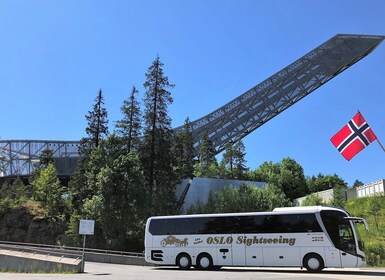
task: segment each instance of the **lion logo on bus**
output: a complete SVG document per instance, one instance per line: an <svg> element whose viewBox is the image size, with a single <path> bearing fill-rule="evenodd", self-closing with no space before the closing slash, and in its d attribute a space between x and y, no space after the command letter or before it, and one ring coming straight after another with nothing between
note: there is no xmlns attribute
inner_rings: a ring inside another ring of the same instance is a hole
<svg viewBox="0 0 385 280"><path fill-rule="evenodd" d="M185 238L182 240L179 239L174 236L170 235L162 240L160 244L161 244L162 247L164 247L168 245L174 245L174 243L176 247L184 247L188 245L188 238Z"/></svg>

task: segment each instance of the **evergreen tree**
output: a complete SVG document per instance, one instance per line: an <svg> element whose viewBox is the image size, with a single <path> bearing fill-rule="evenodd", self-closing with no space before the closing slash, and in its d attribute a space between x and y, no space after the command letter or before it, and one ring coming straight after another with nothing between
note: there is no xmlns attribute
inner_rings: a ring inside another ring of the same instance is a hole
<svg viewBox="0 0 385 280"><path fill-rule="evenodd" d="M338 186L334 188L333 189L333 197L329 204L330 204L337 207L344 208L346 204L346 193L347 187L343 186Z"/></svg>
<svg viewBox="0 0 385 280"><path fill-rule="evenodd" d="M199 163L203 166L209 167L212 163L217 165L217 161L215 156L216 154L213 143L209 137L207 132L205 132L202 137L201 143L198 152Z"/></svg>
<svg viewBox="0 0 385 280"><path fill-rule="evenodd" d="M144 183L144 178L140 168L139 160L136 154L131 153L127 154L120 154L114 161L112 166L107 166L102 169L98 177L98 184L100 184L102 199L101 219L103 231L105 235L105 239L111 240L110 248L117 250L143 250L143 241L147 205L148 191Z"/></svg>
<svg viewBox="0 0 385 280"><path fill-rule="evenodd" d="M172 145L171 147L172 138L171 119L168 114L168 107L173 101L171 94L168 89L175 87L169 81L163 70L163 65L158 55L149 68L146 74L146 80L144 84L145 90L145 95L144 102L145 106L144 119L144 139L141 148L141 159L144 173L152 202L153 210L164 214L171 213L175 204L175 181L172 164Z"/></svg>
<svg viewBox="0 0 385 280"><path fill-rule="evenodd" d="M288 158L284 158L281 163L279 183L278 184L286 195L291 201L296 198L304 196L307 192L307 185L302 166L297 163L294 159Z"/></svg>
<svg viewBox="0 0 385 280"><path fill-rule="evenodd" d="M45 207L48 213L48 217L54 217L60 214L63 207L62 191L62 187L59 180L57 176L57 172L55 166L50 162L47 167L40 172L39 177L32 182L32 186L34 187L33 194L35 200L41 202L43 207Z"/></svg>
<svg viewBox="0 0 385 280"><path fill-rule="evenodd" d="M353 184L352 188L356 189L357 188L364 185L364 183L360 181L357 179L356 179Z"/></svg>
<svg viewBox="0 0 385 280"><path fill-rule="evenodd" d="M95 102L93 106L93 110L88 112L88 115L85 116L87 121L88 125L85 130L88 137L81 139L80 152L81 155L88 154L92 150L98 147L100 143L100 141L108 135L108 114L106 109L104 106L104 99L102 94L102 90L100 89L96 98L95 97Z"/></svg>
<svg viewBox="0 0 385 280"><path fill-rule="evenodd" d="M226 168L228 176L225 176L231 179L245 179L244 174L247 170L245 164L246 162L245 157L246 153L245 152L245 148L243 143L240 139L239 141L235 143L231 142L227 143L226 146L225 152L223 155L222 162Z"/></svg>
<svg viewBox="0 0 385 280"><path fill-rule="evenodd" d="M108 114L106 109L104 106L104 100L101 89L100 89L93 105L93 110L88 112L88 115L85 116L88 125L85 130L87 135L88 136L81 139L79 149L80 158L77 163L75 172L69 183L69 187L72 197L72 203L76 212L81 210L84 199L90 199L97 193L93 183L90 184L87 180L86 174L90 174L89 167L89 158L91 153L99 146L101 142L108 134Z"/></svg>
<svg viewBox="0 0 385 280"><path fill-rule="evenodd" d="M347 188L347 184L337 175L336 174L332 175L324 175L320 173L315 177L315 176L308 178L307 177L308 193L313 193L325 190L337 188L342 187Z"/></svg>
<svg viewBox="0 0 385 280"><path fill-rule="evenodd" d="M263 163L252 175L253 179L257 181L261 181L270 184L272 184L280 188L291 201L296 198L304 196L307 192L307 183L305 178L303 169L294 159L288 158L284 158L281 163L277 163L267 162Z"/></svg>
<svg viewBox="0 0 385 280"><path fill-rule="evenodd" d="M198 156L199 162L194 165L194 172L197 177L217 178L220 177L224 170L223 166L219 166L215 156L216 154L213 144L207 133L203 134L201 142L198 152Z"/></svg>
<svg viewBox="0 0 385 280"><path fill-rule="evenodd" d="M139 103L136 98L136 94L138 94L138 90L133 86L131 93L128 99L124 101L121 107L121 111L123 115L123 119L116 122L116 126L119 137L120 135L124 139L127 144L126 149L129 154L133 150L138 150L139 138L141 131L141 116Z"/></svg>
<svg viewBox="0 0 385 280"><path fill-rule="evenodd" d="M184 126L180 130L175 133L173 144L173 156L175 161L174 166L175 172L178 179L193 178L194 170L194 159L195 155L194 142L194 138L191 129L191 124L188 117L186 118Z"/></svg>

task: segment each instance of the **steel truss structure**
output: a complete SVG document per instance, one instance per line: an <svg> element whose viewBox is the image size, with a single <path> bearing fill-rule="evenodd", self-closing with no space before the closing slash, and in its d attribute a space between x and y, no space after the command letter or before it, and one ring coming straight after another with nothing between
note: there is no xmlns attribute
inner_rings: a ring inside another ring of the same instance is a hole
<svg viewBox="0 0 385 280"><path fill-rule="evenodd" d="M73 174L77 159L79 158L78 151L79 141L52 141L20 140L0 140L0 177L13 176L28 176L34 169L34 163L39 162L39 157L42 151L49 149L53 152L55 163L59 176L69 176Z"/></svg>
<svg viewBox="0 0 385 280"><path fill-rule="evenodd" d="M191 123L195 148L197 152L201 144L202 136L207 133L218 153L224 150L227 143L238 141L312 92L357 62L369 54L384 40L385 36L338 34L302 57L223 106L209 114ZM33 162L37 160L41 152L47 148L53 151L59 175L67 176L73 173L76 162L79 141L40 141L0 140L0 177L9 176L28 175L33 169ZM177 131L183 127L178 127L173 130Z"/></svg>
<svg viewBox="0 0 385 280"><path fill-rule="evenodd" d="M191 123L195 141L195 148L198 149L201 143L202 136L207 133L215 148L218 153L224 150L226 143L238 141L312 92L354 64L369 54L384 40L385 36L356 35L338 34L302 57L223 106L209 114Z"/></svg>

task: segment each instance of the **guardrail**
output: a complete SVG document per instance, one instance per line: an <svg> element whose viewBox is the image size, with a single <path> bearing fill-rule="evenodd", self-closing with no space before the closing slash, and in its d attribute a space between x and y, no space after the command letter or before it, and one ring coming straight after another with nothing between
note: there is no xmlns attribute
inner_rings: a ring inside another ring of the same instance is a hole
<svg viewBox="0 0 385 280"><path fill-rule="evenodd" d="M83 248L77 247L64 246L52 245L29 243L15 242L4 241L0 241L0 247L5 249L23 251L33 252L55 256L65 256L71 258L81 258ZM84 249L85 255L85 260L88 261L108 263L112 263L134 265L146 265L143 253L133 252L117 251L100 249L86 248Z"/></svg>

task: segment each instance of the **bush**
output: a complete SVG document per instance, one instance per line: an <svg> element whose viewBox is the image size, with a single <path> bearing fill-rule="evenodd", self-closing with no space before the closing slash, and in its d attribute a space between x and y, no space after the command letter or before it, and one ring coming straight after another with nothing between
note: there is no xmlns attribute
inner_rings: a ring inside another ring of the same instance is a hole
<svg viewBox="0 0 385 280"><path fill-rule="evenodd" d="M7 212L7 210L13 206L13 200L10 198L5 198L1 200L0 201L0 216Z"/></svg>
<svg viewBox="0 0 385 280"><path fill-rule="evenodd" d="M368 242L366 245L365 252L367 259L367 265L370 266L384 266L385 264L385 250L384 245L377 241L371 241L373 242Z"/></svg>

